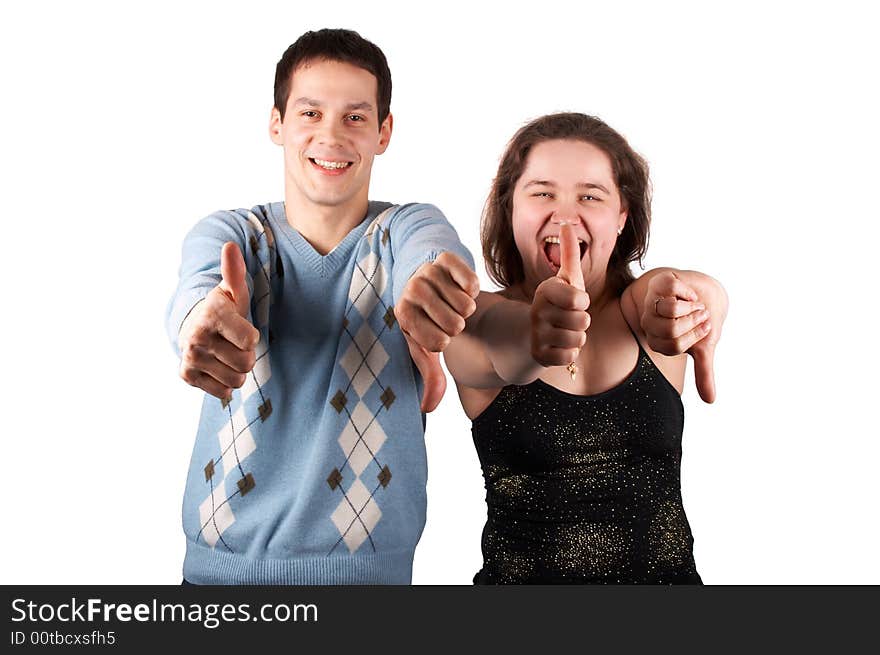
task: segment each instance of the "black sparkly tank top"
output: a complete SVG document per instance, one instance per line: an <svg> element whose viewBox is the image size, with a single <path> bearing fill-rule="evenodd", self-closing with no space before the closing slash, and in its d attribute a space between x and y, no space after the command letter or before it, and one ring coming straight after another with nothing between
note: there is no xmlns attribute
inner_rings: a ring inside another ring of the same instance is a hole
<svg viewBox="0 0 880 655"><path fill-rule="evenodd" d="M681 442L684 414L681 398L640 345L637 363L631 374L618 386L593 396L572 395L539 380L526 386L505 386L486 410L473 421L472 432L485 480L488 517L482 536L483 567L473 580L478 584L555 584L559 583L654 584L702 584L693 560L693 538L683 508L680 490Z"/></svg>

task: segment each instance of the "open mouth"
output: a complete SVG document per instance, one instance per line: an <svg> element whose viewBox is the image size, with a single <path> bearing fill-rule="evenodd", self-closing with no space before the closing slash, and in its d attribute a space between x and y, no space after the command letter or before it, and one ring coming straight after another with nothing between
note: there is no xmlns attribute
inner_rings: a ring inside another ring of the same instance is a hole
<svg viewBox="0 0 880 655"><path fill-rule="evenodd" d="M543 250L545 257L555 272L559 270L561 259L561 250L560 241L558 236L548 236L544 238ZM582 260L588 248L588 244L578 237L578 242L580 253L580 259Z"/></svg>
<svg viewBox="0 0 880 655"><path fill-rule="evenodd" d="M328 172L334 173L343 171L353 165L353 162L349 161L333 161L310 157L309 160L315 167Z"/></svg>

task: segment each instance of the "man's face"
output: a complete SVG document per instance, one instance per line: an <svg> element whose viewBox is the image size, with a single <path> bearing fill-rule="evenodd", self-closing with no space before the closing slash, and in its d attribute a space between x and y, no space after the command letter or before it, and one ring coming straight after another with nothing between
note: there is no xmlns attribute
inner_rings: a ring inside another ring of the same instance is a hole
<svg viewBox="0 0 880 655"><path fill-rule="evenodd" d="M277 109L273 108L270 123L270 135L273 142L284 147L286 188L295 190L306 204L344 209L357 204L366 204L373 157L386 151L391 134L392 120L390 114L380 127L378 121L377 80L370 72L350 64L333 61L314 61L302 65L294 70L283 122Z"/></svg>

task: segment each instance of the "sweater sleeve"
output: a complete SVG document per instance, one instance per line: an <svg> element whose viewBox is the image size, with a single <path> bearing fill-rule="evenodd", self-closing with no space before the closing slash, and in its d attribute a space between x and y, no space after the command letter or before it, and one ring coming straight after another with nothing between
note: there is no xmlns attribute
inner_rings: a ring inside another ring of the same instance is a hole
<svg viewBox="0 0 880 655"><path fill-rule="evenodd" d="M424 263L432 262L442 253L448 251L461 257L473 271L475 263L470 252L460 241L456 231L439 209L431 204L407 204L401 206L395 213L389 225L392 252L394 256L394 269L392 275L393 297L396 302L413 273Z"/></svg>
<svg viewBox="0 0 880 655"><path fill-rule="evenodd" d="M178 333L183 322L193 307L221 282L220 256L223 245L229 241L236 242L244 256L248 272L246 276L249 292L253 299L253 284L250 272L252 265L249 249L245 246L248 242L248 231L246 219L231 211L220 211L200 220L186 236L183 243L178 286L166 308L166 332L176 356L181 355L178 345Z"/></svg>

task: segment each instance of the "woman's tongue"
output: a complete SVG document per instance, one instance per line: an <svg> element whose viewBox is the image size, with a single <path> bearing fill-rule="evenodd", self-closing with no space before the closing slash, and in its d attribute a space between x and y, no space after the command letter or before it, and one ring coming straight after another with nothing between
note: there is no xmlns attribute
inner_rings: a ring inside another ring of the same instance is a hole
<svg viewBox="0 0 880 655"><path fill-rule="evenodd" d="M558 268L560 267L561 255L560 244L554 243L546 243L545 246L545 252L547 256L551 263Z"/></svg>

